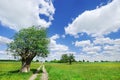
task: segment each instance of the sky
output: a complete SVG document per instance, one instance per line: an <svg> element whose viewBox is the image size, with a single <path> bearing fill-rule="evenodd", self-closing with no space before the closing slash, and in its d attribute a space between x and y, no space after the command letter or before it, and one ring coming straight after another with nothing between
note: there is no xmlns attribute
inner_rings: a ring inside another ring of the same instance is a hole
<svg viewBox="0 0 120 80"><path fill-rule="evenodd" d="M20 30L24 28L27 28L34 25L37 26L44 27L48 29L48 36L50 40L49 48L50 52L50 53L46 59L46 60L50 60L57 59L59 60L62 54L70 54L70 53L74 54L76 60L80 60L99 61L103 60L114 61L120 61L120 15L119 17L120 11L120 1L118 0L18 0L20 1L12 0L11 1L10 3L9 0L0 0L0 59L13 59L10 52L6 52L7 46L6 44L11 42L12 40L13 42L13 36Z"/></svg>

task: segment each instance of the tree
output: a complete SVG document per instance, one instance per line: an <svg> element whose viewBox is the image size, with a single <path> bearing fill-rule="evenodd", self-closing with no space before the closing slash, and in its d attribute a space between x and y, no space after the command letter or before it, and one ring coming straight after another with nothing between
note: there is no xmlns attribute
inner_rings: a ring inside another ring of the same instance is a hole
<svg viewBox="0 0 120 80"><path fill-rule="evenodd" d="M75 58L73 54L69 54L68 58L69 64L72 64L73 60L74 61L76 60L73 58Z"/></svg>
<svg viewBox="0 0 120 80"><path fill-rule="evenodd" d="M67 63L68 61L68 55L67 54L63 54L61 57L61 62L63 63Z"/></svg>
<svg viewBox="0 0 120 80"><path fill-rule="evenodd" d="M84 58L83 61L84 62L85 62Z"/></svg>
<svg viewBox="0 0 120 80"><path fill-rule="evenodd" d="M65 63L69 62L69 64L73 64L71 63L75 61L74 57L75 58L73 54L68 54L70 55L64 54L61 56L61 62Z"/></svg>
<svg viewBox="0 0 120 80"><path fill-rule="evenodd" d="M30 66L31 62L35 56L43 57L47 57L48 53L49 53L48 49L49 39L48 41L47 36L46 29L43 28L39 29L33 26L34 27L32 27L25 29L20 30L19 32L15 34L14 39L14 41L9 44L8 45L8 50L9 50L15 54L19 55L21 58L22 66L20 70L20 72L26 72L30 71Z"/></svg>

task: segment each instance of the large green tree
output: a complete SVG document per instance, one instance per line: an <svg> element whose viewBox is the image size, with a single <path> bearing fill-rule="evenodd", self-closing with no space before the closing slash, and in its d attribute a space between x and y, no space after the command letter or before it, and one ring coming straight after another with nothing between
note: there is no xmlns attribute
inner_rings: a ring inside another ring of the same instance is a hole
<svg viewBox="0 0 120 80"><path fill-rule="evenodd" d="M46 29L42 28L40 29L33 26L33 27L28 28L20 30L19 32L15 34L14 39L14 41L9 44L8 45L8 50L9 50L15 54L21 57L22 66L20 70L22 72L26 72L30 71L30 66L31 62L35 56L46 57L47 57L48 53L49 53L48 48L49 41L47 37L47 34Z"/></svg>

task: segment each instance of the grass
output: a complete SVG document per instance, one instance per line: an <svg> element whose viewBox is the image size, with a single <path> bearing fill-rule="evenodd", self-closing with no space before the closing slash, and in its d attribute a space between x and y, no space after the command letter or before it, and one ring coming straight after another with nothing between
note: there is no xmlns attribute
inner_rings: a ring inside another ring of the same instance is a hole
<svg viewBox="0 0 120 80"><path fill-rule="evenodd" d="M31 67L31 71L28 73L19 73L19 69L21 68L21 62L9 62L5 61L7 62L3 61L1 62L0 63L0 80L28 80L29 78L33 73L34 71L35 73L36 69L41 65L37 62L32 62Z"/></svg>
<svg viewBox="0 0 120 80"><path fill-rule="evenodd" d="M66 64L54 63L46 63L46 68L48 72L49 76L49 80L120 80L120 63L118 62L105 62L107 63L103 62L105 63L75 63L71 65Z"/></svg>

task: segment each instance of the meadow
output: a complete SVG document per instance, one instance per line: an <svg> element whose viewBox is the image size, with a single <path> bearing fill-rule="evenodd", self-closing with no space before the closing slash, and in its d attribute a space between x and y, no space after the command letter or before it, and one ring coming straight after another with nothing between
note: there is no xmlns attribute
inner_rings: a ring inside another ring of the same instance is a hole
<svg viewBox="0 0 120 80"><path fill-rule="evenodd" d="M32 62L31 65L31 71L28 73L19 73L19 69L21 68L21 62L17 62L13 61L14 62L8 61L4 62L6 61L0 61L0 80L28 80L29 78L36 70L40 65L40 63L38 62Z"/></svg>
<svg viewBox="0 0 120 80"><path fill-rule="evenodd" d="M49 75L49 80L120 80L120 63L118 62L103 62L89 63L91 62L87 63L87 62L85 63L73 63L72 65L60 63L47 63L45 64Z"/></svg>

